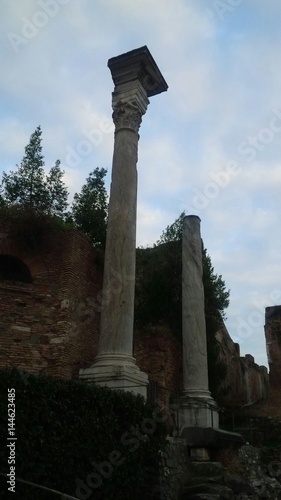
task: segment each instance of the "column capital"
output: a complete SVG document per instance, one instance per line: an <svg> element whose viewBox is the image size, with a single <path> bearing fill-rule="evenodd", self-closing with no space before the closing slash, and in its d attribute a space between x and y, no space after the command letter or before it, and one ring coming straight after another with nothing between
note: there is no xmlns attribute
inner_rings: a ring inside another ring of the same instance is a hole
<svg viewBox="0 0 281 500"><path fill-rule="evenodd" d="M149 97L159 94L168 89L168 86L156 63L146 45L139 48L109 59L108 64L116 89L121 84L138 80L142 85L145 90L148 97Z"/></svg>
<svg viewBox="0 0 281 500"><path fill-rule="evenodd" d="M112 98L113 118L117 131L123 128L128 128L138 133L142 118L146 111L149 103L149 97L160 93L167 90L168 86L163 77L151 54L146 46L144 46L121 55L110 59L108 63L115 86Z"/></svg>
<svg viewBox="0 0 281 500"><path fill-rule="evenodd" d="M149 103L146 92L141 83L137 80L125 83L118 85L112 95L113 120L115 124L116 131L122 128L128 128L134 130L137 134L141 124L142 118L146 111Z"/></svg>
<svg viewBox="0 0 281 500"><path fill-rule="evenodd" d="M118 85L112 95L113 120L117 130L123 128L129 128L133 130L137 133L139 129L142 119L142 115L144 115L147 109L149 102L146 92L139 80L134 80L134 81L123 83Z"/></svg>
<svg viewBox="0 0 281 500"><path fill-rule="evenodd" d="M142 118L142 114L138 107L138 106L132 104L124 101L119 101L116 105L114 109L112 117L115 125L115 130L117 131L125 128L130 129L137 133L138 133L141 124Z"/></svg>

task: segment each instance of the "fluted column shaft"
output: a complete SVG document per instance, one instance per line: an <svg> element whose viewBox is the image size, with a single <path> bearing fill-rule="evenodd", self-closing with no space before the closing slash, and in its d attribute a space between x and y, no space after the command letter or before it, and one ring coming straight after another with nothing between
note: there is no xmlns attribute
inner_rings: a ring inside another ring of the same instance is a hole
<svg viewBox="0 0 281 500"><path fill-rule="evenodd" d="M202 279L203 274L202 255L202 242L200 232L200 218L196 216L188 216L184 218L183 227L183 238L182 257L183 265L182 270L183 274L182 279L182 303L183 311L182 315L183 347L183 373L184 393L189 396L210 397L208 386L208 370L204 297L204 291Z"/></svg>
<svg viewBox="0 0 281 500"><path fill-rule="evenodd" d="M101 319L101 329L99 347L99 354L125 354L132 355L134 310L135 271L136 249L136 220L137 184L138 132L141 122L142 112L139 107L128 102L118 102L114 107L113 118L115 125L115 135L108 220L104 270L103 295L103 301Z"/></svg>

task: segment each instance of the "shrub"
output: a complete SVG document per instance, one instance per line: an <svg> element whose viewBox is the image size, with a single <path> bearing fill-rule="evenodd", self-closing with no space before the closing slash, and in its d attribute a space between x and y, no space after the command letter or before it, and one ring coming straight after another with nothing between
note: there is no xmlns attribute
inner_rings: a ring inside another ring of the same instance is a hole
<svg viewBox="0 0 281 500"><path fill-rule="evenodd" d="M80 381L67 381L41 375L34 375L9 369L0 371L0 432L2 443L0 454L0 471L5 474L9 471L7 463L8 456L6 436L8 438L7 405L7 388L15 388L16 420L16 477L85 499L142 499L149 486L158 476L158 453L165 440L165 425L156 416L155 409L141 397L128 392L116 391L87 384ZM16 488L20 489L22 499L34 498L34 492L29 496L30 488L16 482ZM49 498L48 494L35 492L37 499Z"/></svg>

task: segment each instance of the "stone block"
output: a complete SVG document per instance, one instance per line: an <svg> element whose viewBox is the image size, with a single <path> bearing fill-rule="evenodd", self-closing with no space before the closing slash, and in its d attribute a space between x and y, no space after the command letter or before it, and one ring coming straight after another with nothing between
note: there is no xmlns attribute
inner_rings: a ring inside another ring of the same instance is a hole
<svg viewBox="0 0 281 500"><path fill-rule="evenodd" d="M148 376L136 366L134 358L126 355L119 355L103 355L97 356L95 363L93 366L87 369L81 369L79 373L79 378L89 383L94 383L101 386L106 386L110 388L118 390L120 389L142 395L146 400L147 394Z"/></svg>
<svg viewBox="0 0 281 500"><path fill-rule="evenodd" d="M192 447L222 448L226 448L233 447L239 448L245 444L245 440L240 434L221 430L220 429L210 428L191 427L189 428L185 428L182 433L182 438L186 439L187 446Z"/></svg>
<svg viewBox="0 0 281 500"><path fill-rule="evenodd" d="M219 424L218 408L212 398L206 399L199 399L191 398L183 396L180 400L178 409L178 413L180 434L181 434L185 428L196 427L211 427L218 428Z"/></svg>
<svg viewBox="0 0 281 500"><path fill-rule="evenodd" d="M167 90L168 86L162 75L151 54L146 45L139 48L109 59L108 66L110 69L115 86L119 86L130 82L134 80L139 80L146 91L148 98Z"/></svg>
<svg viewBox="0 0 281 500"><path fill-rule="evenodd" d="M29 327L25 327L16 325L12 325L11 328L13 330L19 332L25 332L27 333L31 331L31 328Z"/></svg>
<svg viewBox="0 0 281 500"><path fill-rule="evenodd" d="M55 337L51 339L50 340L50 344L59 344L64 342L64 337Z"/></svg>
<svg viewBox="0 0 281 500"><path fill-rule="evenodd" d="M193 460L191 470L193 479L194 478L213 478L213 477L217 478L217 479L222 477L223 469L221 462L204 462L194 461Z"/></svg>
<svg viewBox="0 0 281 500"><path fill-rule="evenodd" d="M189 486L185 487L182 494L180 498L181 500L194 499L200 499L205 500L210 499L233 500L233 493L231 489L223 485L217 484L202 483L197 485Z"/></svg>
<svg viewBox="0 0 281 500"><path fill-rule="evenodd" d="M248 363L254 364L255 362L255 360L253 356L249 354L247 354L246 353L245 358Z"/></svg>
<svg viewBox="0 0 281 500"><path fill-rule="evenodd" d="M190 457L192 461L205 462L209 461L210 459L210 453L208 449L203 447L192 447L194 448L190 448Z"/></svg>

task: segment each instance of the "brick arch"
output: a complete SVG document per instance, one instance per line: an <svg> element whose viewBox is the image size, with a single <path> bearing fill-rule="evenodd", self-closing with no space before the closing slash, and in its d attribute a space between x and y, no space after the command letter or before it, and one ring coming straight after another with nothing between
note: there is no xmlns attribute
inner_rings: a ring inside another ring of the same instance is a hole
<svg viewBox="0 0 281 500"><path fill-rule="evenodd" d="M22 261L29 269L31 273L33 279L39 277L43 278L48 277L49 271L48 267L41 256L32 252L25 251L20 249L14 240L5 235L2 234L0 238L0 255L9 255L18 259Z"/></svg>
<svg viewBox="0 0 281 500"><path fill-rule="evenodd" d="M20 259L11 255L1 254L0 257L0 281L15 281L25 283L32 283L32 276L29 267Z"/></svg>

